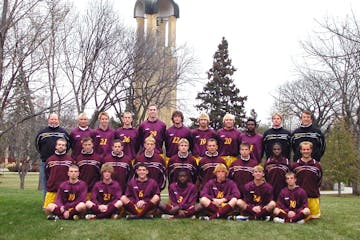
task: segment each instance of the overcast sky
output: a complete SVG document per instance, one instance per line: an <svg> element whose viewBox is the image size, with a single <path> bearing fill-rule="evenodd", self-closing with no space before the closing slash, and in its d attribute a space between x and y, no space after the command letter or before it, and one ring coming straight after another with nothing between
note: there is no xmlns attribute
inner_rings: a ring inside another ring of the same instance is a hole
<svg viewBox="0 0 360 240"><path fill-rule="evenodd" d="M281 84L296 79L296 75L294 71L294 61L300 62L302 54L299 41L308 39L314 30L319 29L316 20L321 21L328 17L342 18L351 13L351 8L355 13L360 11L360 0L251 0L175 0L180 10L180 17L177 22L177 45L185 44L193 50L195 57L199 60L198 71L206 83L206 72L212 65L213 56L223 36L228 40L230 57L237 70L233 77L242 95L248 96L248 100L245 105L248 112L254 107L262 123L267 123L272 112L273 95ZM136 0L114 0L116 8L126 24L135 27L135 20L133 16L133 11ZM191 94L185 93L192 104L197 93L203 89L201 85ZM77 6L85 7L87 0L75 0Z"/></svg>

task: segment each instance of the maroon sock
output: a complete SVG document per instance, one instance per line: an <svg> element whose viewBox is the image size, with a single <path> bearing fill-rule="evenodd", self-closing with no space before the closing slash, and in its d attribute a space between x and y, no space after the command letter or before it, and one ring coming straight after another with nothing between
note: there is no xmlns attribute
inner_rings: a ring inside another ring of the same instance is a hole
<svg viewBox="0 0 360 240"><path fill-rule="evenodd" d="M92 212L96 214L100 213L98 206L94 204L91 208L90 208Z"/></svg>
<svg viewBox="0 0 360 240"><path fill-rule="evenodd" d="M138 213L138 211L135 206L132 202L128 202L130 203L124 205L125 210L134 215L137 215Z"/></svg>
<svg viewBox="0 0 360 240"><path fill-rule="evenodd" d="M277 215L280 217L284 219L287 218L287 213L286 213L282 211L279 211L281 212Z"/></svg>
<svg viewBox="0 0 360 240"><path fill-rule="evenodd" d="M252 210L253 206L249 205L248 204L245 210L245 212L251 216L253 216L257 214Z"/></svg>
<svg viewBox="0 0 360 240"><path fill-rule="evenodd" d="M55 215L60 216L62 215L60 208L61 207L56 207L52 213Z"/></svg>
<svg viewBox="0 0 360 240"><path fill-rule="evenodd" d="M208 210L212 213L217 213L218 209L218 208L215 204L211 203L205 208Z"/></svg>
<svg viewBox="0 0 360 240"><path fill-rule="evenodd" d="M142 210L138 215L139 217L143 217L145 215L150 211L156 207L156 205L151 202L148 202Z"/></svg>
<svg viewBox="0 0 360 240"><path fill-rule="evenodd" d="M191 216L195 214L196 210L194 206L193 206L188 209L186 211L185 217L187 217Z"/></svg>
<svg viewBox="0 0 360 240"><path fill-rule="evenodd" d="M226 205L221 208L220 208L218 212L220 217L224 217L225 216L233 210L233 208L228 204L226 204Z"/></svg>
<svg viewBox="0 0 360 240"><path fill-rule="evenodd" d="M301 212L300 212L296 214L292 219L293 222L296 222L305 218L306 216Z"/></svg>
<svg viewBox="0 0 360 240"><path fill-rule="evenodd" d="M96 218L100 219L105 218L110 218L113 213L116 213L114 212L118 209L112 204L110 205L109 205L107 210L106 212L98 213L96 216Z"/></svg>
<svg viewBox="0 0 360 240"><path fill-rule="evenodd" d="M74 208L72 208L69 212L69 218L67 219L72 220L73 220L74 215L77 215L78 213L78 211Z"/></svg>
<svg viewBox="0 0 360 240"><path fill-rule="evenodd" d="M269 215L269 212L265 209L267 208L262 208L260 213L256 214L256 217L261 218L265 217Z"/></svg>

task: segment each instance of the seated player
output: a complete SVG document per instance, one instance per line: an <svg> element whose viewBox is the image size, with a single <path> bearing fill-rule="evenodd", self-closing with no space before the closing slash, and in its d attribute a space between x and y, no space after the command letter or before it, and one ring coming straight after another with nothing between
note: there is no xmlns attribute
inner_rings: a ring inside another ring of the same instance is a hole
<svg viewBox="0 0 360 240"><path fill-rule="evenodd" d="M273 199L276 201L281 190L287 185L285 179L285 174L290 171L290 160L282 156L282 147L280 143L274 143L272 147L272 152L270 158L267 159L264 166L265 173L265 177L266 181L272 185L273 189Z"/></svg>
<svg viewBox="0 0 360 240"><path fill-rule="evenodd" d="M91 199L86 202L86 207L94 214L87 214L84 219L94 219L111 218L115 219L119 217L117 213L119 209L122 205L120 198L122 193L122 191L117 181L113 181L111 176L114 172L114 168L112 167L111 163L106 163L102 165L101 170L102 180L96 182L92 190Z"/></svg>
<svg viewBox="0 0 360 240"><path fill-rule="evenodd" d="M125 194L120 198L126 211L128 211L131 215L126 216L127 219L150 218L154 217L149 213L153 210L156 209L159 203L160 199L160 192L159 187L157 183L154 179L148 177L149 172L147 166L143 163L139 163L136 167L136 178L131 179L128 184Z"/></svg>
<svg viewBox="0 0 360 240"><path fill-rule="evenodd" d="M170 184L169 189L169 200L167 204L163 203L159 203L159 208L168 214L163 214L161 218L183 218L193 216L199 207L196 203L197 198L198 194L196 186L189 180L188 172L184 170L180 170L177 175L177 181Z"/></svg>
<svg viewBox="0 0 360 240"><path fill-rule="evenodd" d="M274 207L275 209L276 204L273 200L273 193L272 186L268 183L265 182L264 177L264 169L260 164L254 167L253 177L254 175L254 180L244 185L243 199L238 199L237 204L242 211L249 217L248 219L262 220L266 220L270 219L270 215L272 214Z"/></svg>
<svg viewBox="0 0 360 240"><path fill-rule="evenodd" d="M190 177L190 179L187 179L194 183L196 182L197 176L197 166L195 158L193 157L191 153L189 153L189 141L185 138L183 138L179 140L178 147L178 153L172 156L170 159L168 166L168 174L169 184L170 184L177 181L177 176L179 171L186 171Z"/></svg>
<svg viewBox="0 0 360 240"><path fill-rule="evenodd" d="M79 167L75 165L71 165L68 169L68 174L69 180L62 183L59 188L57 192L55 203L50 203L46 208L46 212L53 214L53 216L51 215L47 218L50 220L64 219L75 220L79 219L79 214L85 213L86 209L85 200L86 202L87 188L86 183L78 178L79 176Z"/></svg>
<svg viewBox="0 0 360 240"><path fill-rule="evenodd" d="M243 192L245 184L253 180L253 168L257 165L257 161L256 160L251 158L250 152L250 144L244 142L240 144L240 157L232 163L229 169L229 178L233 180L236 184L240 192Z"/></svg>
<svg viewBox="0 0 360 240"><path fill-rule="evenodd" d="M163 159L160 154L155 151L156 143L156 139L152 136L150 136L145 139L144 148L145 148L144 152L143 152L136 156L134 166L132 167L137 168L138 164L142 163L146 165L147 167L148 173L149 171L148 177L154 179L157 183L158 184L160 189L162 190L165 188L166 182L166 172L165 163Z"/></svg>
<svg viewBox="0 0 360 240"><path fill-rule="evenodd" d="M213 173L217 177L208 181L204 186L200 194L200 204L205 208L210 211L212 215L209 217L200 217L200 219L207 220L218 218L223 218L234 209L238 199L240 198L240 193L235 183L231 180L227 178L228 172L227 168L225 164L218 164L215 168Z"/></svg>
<svg viewBox="0 0 360 240"><path fill-rule="evenodd" d="M282 189L277 200L277 207L275 208L273 213L276 217L272 221L282 223L286 222L293 223L305 223L304 219L310 214L310 210L307 206L307 195L305 191L300 187L296 185L296 175L292 172L288 172L286 175L286 180L287 186Z"/></svg>

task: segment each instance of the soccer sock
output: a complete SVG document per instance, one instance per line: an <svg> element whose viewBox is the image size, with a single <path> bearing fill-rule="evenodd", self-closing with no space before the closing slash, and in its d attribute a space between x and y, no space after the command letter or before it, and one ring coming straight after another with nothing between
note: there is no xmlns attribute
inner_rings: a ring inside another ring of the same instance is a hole
<svg viewBox="0 0 360 240"><path fill-rule="evenodd" d="M186 212L185 216L187 217L191 216L195 214L196 210L194 206L192 206L192 207L186 210Z"/></svg>
<svg viewBox="0 0 360 240"><path fill-rule="evenodd" d="M305 218L306 216L301 212L297 213L292 219L293 222L296 222L300 220Z"/></svg>
<svg viewBox="0 0 360 240"><path fill-rule="evenodd" d="M98 206L94 204L91 208L90 208L92 212L96 214L100 212Z"/></svg>
<svg viewBox="0 0 360 240"><path fill-rule="evenodd" d="M267 208L262 208L260 213L256 214L256 218L257 217L261 218L266 216L270 214L269 213L266 209Z"/></svg>
<svg viewBox="0 0 360 240"><path fill-rule="evenodd" d="M247 205L245 212L247 213L251 216L255 216L257 214L251 209L254 208L250 205Z"/></svg>
<svg viewBox="0 0 360 240"><path fill-rule="evenodd" d="M216 213L218 210L218 208L215 204L211 203L205 208L208 210L212 213Z"/></svg>
<svg viewBox="0 0 360 240"><path fill-rule="evenodd" d="M67 219L72 220L73 220L73 216L77 214L78 214L78 210L77 212L75 208L72 208L69 212L69 218Z"/></svg>
<svg viewBox="0 0 360 240"><path fill-rule="evenodd" d="M112 217L111 216L117 209L112 203L110 206L109 204L107 211L105 212L100 213L95 216L99 219L106 218Z"/></svg>
<svg viewBox="0 0 360 240"><path fill-rule="evenodd" d="M60 216L62 215L60 208L61 207L56 207L52 213L55 215Z"/></svg>
<svg viewBox="0 0 360 240"><path fill-rule="evenodd" d="M156 205L149 201L138 215L140 217L141 217L147 214L148 212L156 207Z"/></svg>
<svg viewBox="0 0 360 240"><path fill-rule="evenodd" d="M124 205L125 210L134 215L138 215L138 211L133 203L130 201L129 203Z"/></svg>
<svg viewBox="0 0 360 240"><path fill-rule="evenodd" d="M231 212L233 208L228 204L226 204L226 205L218 209L218 211L211 216L210 219L212 219L219 218L224 216L230 212Z"/></svg>
<svg viewBox="0 0 360 240"><path fill-rule="evenodd" d="M284 219L287 218L287 213L283 211L279 211L281 212L277 215L280 217Z"/></svg>

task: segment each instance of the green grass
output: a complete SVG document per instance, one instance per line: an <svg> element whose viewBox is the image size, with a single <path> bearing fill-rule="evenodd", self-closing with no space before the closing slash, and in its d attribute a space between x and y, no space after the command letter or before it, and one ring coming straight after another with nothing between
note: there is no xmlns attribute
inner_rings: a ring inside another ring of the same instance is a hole
<svg viewBox="0 0 360 240"><path fill-rule="evenodd" d="M165 220L161 219L128 221L124 219L119 220L69 221L47 221L41 210L41 192L35 190L37 186L37 175L26 176L25 190L19 190L19 179L17 175L6 174L0 176L0 239L67 239L143 239L178 239L225 239L229 240L236 239L276 239L280 240L285 239L359 239L360 233L360 222L358 218L360 214L360 198L351 196L341 197L325 196L321 197L322 218L303 225L291 224L278 224L270 222L260 222L256 221L244 222L236 222L223 220L203 221L186 219L182 220Z"/></svg>

